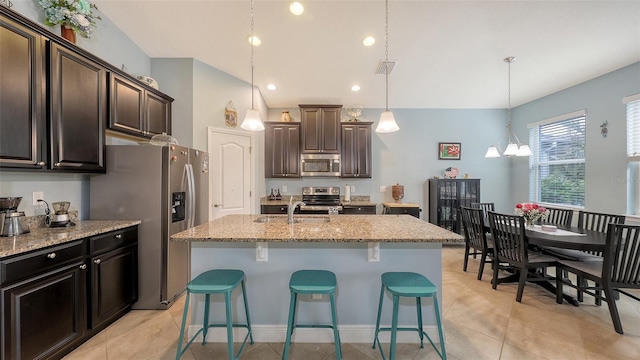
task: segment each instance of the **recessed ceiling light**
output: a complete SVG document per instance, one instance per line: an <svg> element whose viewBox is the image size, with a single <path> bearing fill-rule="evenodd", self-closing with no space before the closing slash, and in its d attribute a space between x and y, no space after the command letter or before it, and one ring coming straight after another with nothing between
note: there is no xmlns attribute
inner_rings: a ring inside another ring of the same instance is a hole
<svg viewBox="0 0 640 360"><path fill-rule="evenodd" d="M261 41L258 36L254 34L253 37L250 35L247 36L247 41L254 46L259 46L261 43Z"/></svg>
<svg viewBox="0 0 640 360"><path fill-rule="evenodd" d="M368 36L364 38L362 42L364 46L371 46L376 43L374 42L376 41L374 37L372 36Z"/></svg>
<svg viewBox="0 0 640 360"><path fill-rule="evenodd" d="M291 13L295 15L301 15L304 11L304 7L301 3L297 2L292 2L289 8Z"/></svg>
<svg viewBox="0 0 640 360"><path fill-rule="evenodd" d="M351 89L352 91L356 92L360 90L360 86L358 85L353 85Z"/></svg>
<svg viewBox="0 0 640 360"><path fill-rule="evenodd" d="M276 90L277 87L273 84L268 84L267 87L268 90Z"/></svg>

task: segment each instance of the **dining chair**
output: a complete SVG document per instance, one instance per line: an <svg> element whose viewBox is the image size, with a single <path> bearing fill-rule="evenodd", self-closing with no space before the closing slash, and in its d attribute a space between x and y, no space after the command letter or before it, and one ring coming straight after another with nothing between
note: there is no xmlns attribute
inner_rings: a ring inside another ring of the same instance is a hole
<svg viewBox="0 0 640 360"><path fill-rule="evenodd" d="M526 281L549 281L551 278L542 275L530 270L541 268L554 267L557 265L558 258L535 251L529 249L524 220L523 216L500 214L495 212L489 211L488 216L491 232L494 241L493 276L492 287L496 290L498 281L499 263L504 262L509 264L519 272L519 280L516 301L521 302ZM556 283L558 283L560 277L556 277Z"/></svg>
<svg viewBox="0 0 640 360"><path fill-rule="evenodd" d="M576 286L565 280L559 281L556 290L556 299L558 303L562 303L562 286L566 285L576 288L581 293L586 293L607 302L616 333L623 334L623 331L615 299L618 292L630 297L639 302L640 298L620 289L640 289L640 226L636 226L613 223L609 223L607 229L607 238L603 255L603 261L591 261L587 262L581 261L559 260L559 268L571 272L584 279L592 280L596 286L589 286L584 283L578 282Z"/></svg>
<svg viewBox="0 0 640 360"><path fill-rule="evenodd" d="M484 215L482 209L477 209L460 206L465 239L465 256L462 270L466 272L467 268L469 255L480 255L480 262L477 279L481 280L485 264L488 259L492 264L493 252L493 239L489 234L488 238L484 228Z"/></svg>
<svg viewBox="0 0 640 360"><path fill-rule="evenodd" d="M566 209L547 207L545 206L546 209L550 211L544 223L549 224L567 226L571 226L573 217L573 209Z"/></svg>
<svg viewBox="0 0 640 360"><path fill-rule="evenodd" d="M493 202L489 202L491 203L471 203L471 208L478 209L482 209L485 217L486 218L488 211L495 211L495 206Z"/></svg>

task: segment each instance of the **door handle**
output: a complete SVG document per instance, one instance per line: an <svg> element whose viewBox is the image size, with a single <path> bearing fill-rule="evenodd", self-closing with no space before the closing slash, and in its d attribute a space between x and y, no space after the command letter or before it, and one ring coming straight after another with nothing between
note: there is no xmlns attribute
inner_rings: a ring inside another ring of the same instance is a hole
<svg viewBox="0 0 640 360"><path fill-rule="evenodd" d="M214 204L214 207L217 207L215 208L223 206L223 204Z"/></svg>

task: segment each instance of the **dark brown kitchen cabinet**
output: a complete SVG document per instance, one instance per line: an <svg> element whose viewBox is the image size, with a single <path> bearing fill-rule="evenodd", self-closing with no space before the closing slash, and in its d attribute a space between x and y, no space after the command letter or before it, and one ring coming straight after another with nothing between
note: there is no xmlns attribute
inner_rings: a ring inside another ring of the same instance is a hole
<svg viewBox="0 0 640 360"><path fill-rule="evenodd" d="M104 172L105 130L105 126L107 119L107 85L106 80L107 72L105 68L97 63L71 50L52 42L51 47L50 101L51 141L51 153L52 169L79 172Z"/></svg>
<svg viewBox="0 0 640 360"><path fill-rule="evenodd" d="M340 154L340 116L342 105L299 105L301 113L302 135L302 152L307 153Z"/></svg>
<svg viewBox="0 0 640 360"><path fill-rule="evenodd" d="M39 169L46 168L47 155L46 122L46 104L44 100L46 94L44 79L46 62L45 43L44 37L24 26L5 17L0 17L0 167L6 168Z"/></svg>
<svg viewBox="0 0 640 360"><path fill-rule="evenodd" d="M429 222L454 232L462 233L463 229L461 221L460 206L471 207L471 203L480 203L480 179L429 179L429 190L428 194L429 208Z"/></svg>
<svg viewBox="0 0 640 360"><path fill-rule="evenodd" d="M132 229L117 231L90 238L90 246L91 252L90 263L92 267L90 285L91 293L90 330L101 330L108 321L120 316L129 311L131 305L136 301L138 296L137 272L137 227Z"/></svg>
<svg viewBox="0 0 640 360"><path fill-rule="evenodd" d="M265 204L261 205L261 214L287 214L288 212L288 205L263 205ZM297 213L298 212L298 208L296 208L295 212Z"/></svg>
<svg viewBox="0 0 640 360"><path fill-rule="evenodd" d="M135 82L117 74L111 73L110 78L110 106L109 129L126 134L148 138L158 134L164 133L171 134L171 100L155 94L149 91L139 84Z"/></svg>
<svg viewBox="0 0 640 360"><path fill-rule="evenodd" d="M348 215L375 215L376 213L376 205L367 205L361 206L347 205L343 205L343 214Z"/></svg>
<svg viewBox="0 0 640 360"><path fill-rule="evenodd" d="M359 122L355 123L342 123L341 128L342 145L341 156L342 161L341 168L341 177L346 178L371 178L371 156L372 152L371 147L371 122Z"/></svg>
<svg viewBox="0 0 640 360"><path fill-rule="evenodd" d="M0 284L0 291L2 302L2 358L14 360L23 359L45 359L60 358L82 342L86 332L87 265L84 263L85 245L84 241L76 241L0 262L2 277Z"/></svg>
<svg viewBox="0 0 640 360"><path fill-rule="evenodd" d="M270 178L293 178L300 177L300 123L288 123L266 122L265 125L265 177Z"/></svg>

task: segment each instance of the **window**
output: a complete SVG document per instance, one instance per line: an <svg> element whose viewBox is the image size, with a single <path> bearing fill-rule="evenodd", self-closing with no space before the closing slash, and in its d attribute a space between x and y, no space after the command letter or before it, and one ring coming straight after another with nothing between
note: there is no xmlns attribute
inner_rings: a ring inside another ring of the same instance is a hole
<svg viewBox="0 0 640 360"><path fill-rule="evenodd" d="M531 200L555 205L584 207L585 201L585 160L586 126L586 111L578 111L538 122L529 125L529 142L533 153L529 160L530 170L530 196Z"/></svg>
<svg viewBox="0 0 640 360"><path fill-rule="evenodd" d="M628 176L627 199L628 203L627 210L629 214L640 214L640 192L637 185L640 178L640 94L632 96L625 97L622 102L626 104L627 114L627 149L628 171Z"/></svg>

